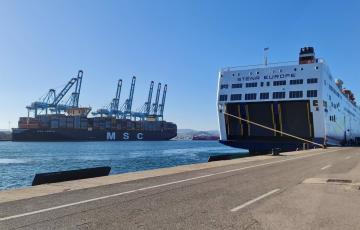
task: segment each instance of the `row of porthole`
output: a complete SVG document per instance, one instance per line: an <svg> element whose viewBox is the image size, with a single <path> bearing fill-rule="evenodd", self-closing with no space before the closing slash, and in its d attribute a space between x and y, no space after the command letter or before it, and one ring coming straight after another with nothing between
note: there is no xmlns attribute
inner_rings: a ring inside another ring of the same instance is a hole
<svg viewBox="0 0 360 230"><path fill-rule="evenodd" d="M258 70L256 73L257 75L261 73L259 71ZM249 72L250 77L252 74L253 76L253 72ZM317 70L320 68L317 66L314 68ZM302 71L305 69L302 67L299 69ZM282 73L282 69L279 69L279 72ZM297 71L297 68L294 68L294 71ZM274 71L273 69L273 73L276 73L275 69ZM240 73L238 73L237 76L240 76ZM234 72L232 75L233 76L235 76Z"/></svg>

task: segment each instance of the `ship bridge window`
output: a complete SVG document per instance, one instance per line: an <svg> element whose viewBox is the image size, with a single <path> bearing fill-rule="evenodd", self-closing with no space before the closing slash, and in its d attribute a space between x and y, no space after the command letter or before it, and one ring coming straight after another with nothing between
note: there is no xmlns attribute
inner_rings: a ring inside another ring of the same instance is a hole
<svg viewBox="0 0 360 230"><path fill-rule="evenodd" d="M273 99L280 99L285 98L285 92L273 92Z"/></svg>
<svg viewBox="0 0 360 230"><path fill-rule="evenodd" d="M240 84L232 84L232 88L242 88L242 83L238 83Z"/></svg>
<svg viewBox="0 0 360 230"><path fill-rule="evenodd" d="M242 95L240 94L231 94L231 96L230 100L233 101L237 100L241 100Z"/></svg>
<svg viewBox="0 0 360 230"><path fill-rule="evenodd" d="M313 106L318 106L318 100L313 100Z"/></svg>
<svg viewBox="0 0 360 230"><path fill-rule="evenodd" d="M289 97L292 98L302 98L303 96L303 91L290 91L289 93Z"/></svg>
<svg viewBox="0 0 360 230"><path fill-rule="evenodd" d="M246 88L257 87L257 82L253 82L251 83L246 83Z"/></svg>
<svg viewBox="0 0 360 230"><path fill-rule="evenodd" d="M282 81L275 81L273 82L273 86L275 86L286 85L286 81L284 80L280 80Z"/></svg>
<svg viewBox="0 0 360 230"><path fill-rule="evenodd" d="M307 97L317 97L317 90L308 90L307 93Z"/></svg>
<svg viewBox="0 0 360 230"><path fill-rule="evenodd" d="M290 85L303 84L303 79L297 79L295 80L290 80Z"/></svg>
<svg viewBox="0 0 360 230"><path fill-rule="evenodd" d="M260 99L262 100L269 99L269 93L260 93Z"/></svg>
<svg viewBox="0 0 360 230"><path fill-rule="evenodd" d="M309 78L311 79L307 79L307 83L310 84L317 83L318 81L318 79L316 78Z"/></svg>
<svg viewBox="0 0 360 230"><path fill-rule="evenodd" d="M249 93L251 94L245 94L245 100L256 100L256 95L258 94L254 93Z"/></svg>
<svg viewBox="0 0 360 230"><path fill-rule="evenodd" d="M223 89L228 89L228 84L222 84L220 88Z"/></svg>
<svg viewBox="0 0 360 230"><path fill-rule="evenodd" d="M219 101L227 101L227 95L219 95Z"/></svg>
<svg viewBox="0 0 360 230"><path fill-rule="evenodd" d="M337 116L334 115L330 116L330 121L336 122L336 117Z"/></svg>
<svg viewBox="0 0 360 230"><path fill-rule="evenodd" d="M327 101L324 100L323 103L324 108L327 108Z"/></svg>

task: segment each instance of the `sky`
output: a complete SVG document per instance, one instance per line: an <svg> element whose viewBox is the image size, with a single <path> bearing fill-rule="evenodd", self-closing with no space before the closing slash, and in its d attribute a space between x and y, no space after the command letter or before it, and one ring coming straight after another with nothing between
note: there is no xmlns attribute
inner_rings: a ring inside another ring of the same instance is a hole
<svg viewBox="0 0 360 230"><path fill-rule="evenodd" d="M292 61L297 60L300 47L314 46L318 57L325 58L335 78L341 78L350 89L360 98L360 76L359 72L360 60L360 1L355 0L341 1L323 1L305 0L301 1L219 0L208 1L204 0L142 0L94 1L70 0L32 0L26 1L14 0L0 1L0 129L16 127L18 118L27 115L25 106L37 100L51 88L59 90L81 69L85 72L79 104L96 109L107 105L115 95L116 85L119 78L123 78L123 90L121 96L122 103L128 95L132 75L137 76L133 108L138 108L146 101L150 80L169 84L164 114L167 121L175 122L179 128L189 128L203 130L217 129L216 95L218 72L222 67L263 63L263 47L269 47L269 62Z"/></svg>

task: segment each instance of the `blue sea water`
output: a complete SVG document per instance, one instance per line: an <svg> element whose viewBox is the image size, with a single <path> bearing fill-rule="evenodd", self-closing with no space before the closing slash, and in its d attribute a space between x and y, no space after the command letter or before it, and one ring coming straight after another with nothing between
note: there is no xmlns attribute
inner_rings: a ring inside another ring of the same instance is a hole
<svg viewBox="0 0 360 230"><path fill-rule="evenodd" d="M0 142L0 190L30 186L34 176L37 173L49 172L76 169L99 166L111 166L111 174L115 174L174 166L188 164L207 162L209 156L214 155L230 153L247 153L243 150L227 147L215 141L160 141L156 142L27 142Z"/></svg>

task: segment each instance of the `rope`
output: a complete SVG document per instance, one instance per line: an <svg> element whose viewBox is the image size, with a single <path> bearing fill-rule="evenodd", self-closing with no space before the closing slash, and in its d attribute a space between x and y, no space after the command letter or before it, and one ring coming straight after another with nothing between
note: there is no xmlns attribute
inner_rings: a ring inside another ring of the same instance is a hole
<svg viewBox="0 0 360 230"><path fill-rule="evenodd" d="M304 139L300 137L298 137L288 133L274 129L268 127L255 122L251 121L250 120L239 117L236 116L228 113L224 112L224 114L237 119L244 121L257 126L261 127L265 129L279 133L293 138L296 139L313 144L322 147L320 148L325 148L325 146L321 144L308 140Z"/></svg>

